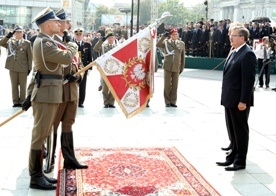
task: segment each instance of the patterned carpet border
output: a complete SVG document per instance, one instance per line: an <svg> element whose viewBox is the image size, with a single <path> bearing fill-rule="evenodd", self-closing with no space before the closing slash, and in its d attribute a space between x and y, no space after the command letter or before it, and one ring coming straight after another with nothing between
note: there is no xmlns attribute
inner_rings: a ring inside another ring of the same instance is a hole
<svg viewBox="0 0 276 196"><path fill-rule="evenodd" d="M88 164L90 168L83 170L63 170L63 158L61 154L59 159L60 165L56 196L145 196L176 196L193 195L216 196L220 195L203 177L182 155L175 147L151 147L149 148L75 148L76 156L81 163Z"/></svg>

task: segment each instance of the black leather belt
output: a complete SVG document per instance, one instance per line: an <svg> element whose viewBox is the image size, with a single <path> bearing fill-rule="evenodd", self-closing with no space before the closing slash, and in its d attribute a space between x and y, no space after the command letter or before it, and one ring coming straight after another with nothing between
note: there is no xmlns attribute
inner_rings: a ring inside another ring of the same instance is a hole
<svg viewBox="0 0 276 196"><path fill-rule="evenodd" d="M40 80L41 79L61 79L59 80L63 79L62 75L58 75L48 74L41 74Z"/></svg>

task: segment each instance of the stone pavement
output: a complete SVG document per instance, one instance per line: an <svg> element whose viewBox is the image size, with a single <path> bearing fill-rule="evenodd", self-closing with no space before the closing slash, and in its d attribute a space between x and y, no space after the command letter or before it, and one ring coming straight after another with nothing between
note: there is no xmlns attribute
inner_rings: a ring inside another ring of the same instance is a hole
<svg viewBox="0 0 276 196"><path fill-rule="evenodd" d="M250 138L247 165L245 170L234 172L226 172L223 167L216 166L215 161L225 161L225 153L219 149L229 144L224 117L224 109L220 104L221 83L222 71L217 71L185 69L180 78L178 94L177 108L165 108L163 96L163 72L160 68L155 75L155 92L153 97L150 101L150 107L130 119L126 118L117 104L115 109L104 109L101 92L97 91L99 83L99 74L95 67L88 77L86 101L83 108L79 108L75 125L73 126L74 132L75 147L153 147L175 146L182 154L204 177L221 195L276 195L276 131L275 127L276 93L270 89L255 89L255 106L251 110L249 121L250 129ZM56 191L42 191L29 189L28 158L33 120L31 108L0 128L0 195L7 196L11 195L20 196L54 196ZM0 108L0 123L20 109L12 107L11 90L8 71L4 69L5 55L5 49L2 48L2 55L0 59L0 77L2 84L0 88L1 95ZM272 74L270 87L274 88L276 84L276 76ZM58 173L56 169L49 175L56 177Z"/></svg>

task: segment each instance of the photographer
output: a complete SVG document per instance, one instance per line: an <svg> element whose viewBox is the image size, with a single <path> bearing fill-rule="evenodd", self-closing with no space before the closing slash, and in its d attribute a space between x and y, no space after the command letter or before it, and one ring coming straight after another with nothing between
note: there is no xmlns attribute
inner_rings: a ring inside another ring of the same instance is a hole
<svg viewBox="0 0 276 196"><path fill-rule="evenodd" d="M259 80L259 88L262 88L264 84L263 77L264 73L265 75L265 84L266 88L269 88L270 78L270 65L271 63L270 58L271 48L269 45L269 38L270 37L266 36L262 38L262 44L261 42L260 47L257 48L255 52L258 59Z"/></svg>

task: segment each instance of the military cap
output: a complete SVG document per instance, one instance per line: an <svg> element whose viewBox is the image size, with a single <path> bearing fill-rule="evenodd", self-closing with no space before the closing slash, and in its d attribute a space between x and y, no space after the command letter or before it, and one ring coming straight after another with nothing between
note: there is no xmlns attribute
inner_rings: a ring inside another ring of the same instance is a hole
<svg viewBox="0 0 276 196"><path fill-rule="evenodd" d="M175 32L179 33L178 32L178 29L177 28L173 28L170 30L170 34L171 34Z"/></svg>
<svg viewBox="0 0 276 196"><path fill-rule="evenodd" d="M23 31L23 30L22 26L17 25L14 29L14 31Z"/></svg>
<svg viewBox="0 0 276 196"><path fill-rule="evenodd" d="M68 16L63 8L62 8L56 12L56 16L62 21L71 21L71 18Z"/></svg>
<svg viewBox="0 0 276 196"><path fill-rule="evenodd" d="M78 28L74 30L74 33L77 34L81 34L85 31L81 28Z"/></svg>
<svg viewBox="0 0 276 196"><path fill-rule="evenodd" d="M110 36L114 36L114 33L112 29L111 28L107 28L105 31L105 37L108 38Z"/></svg>
<svg viewBox="0 0 276 196"><path fill-rule="evenodd" d="M46 8L37 14L35 18L31 21L34 22L38 25L36 26L38 26L45 22L45 21L50 20L60 20L56 15L53 10L49 7Z"/></svg>

